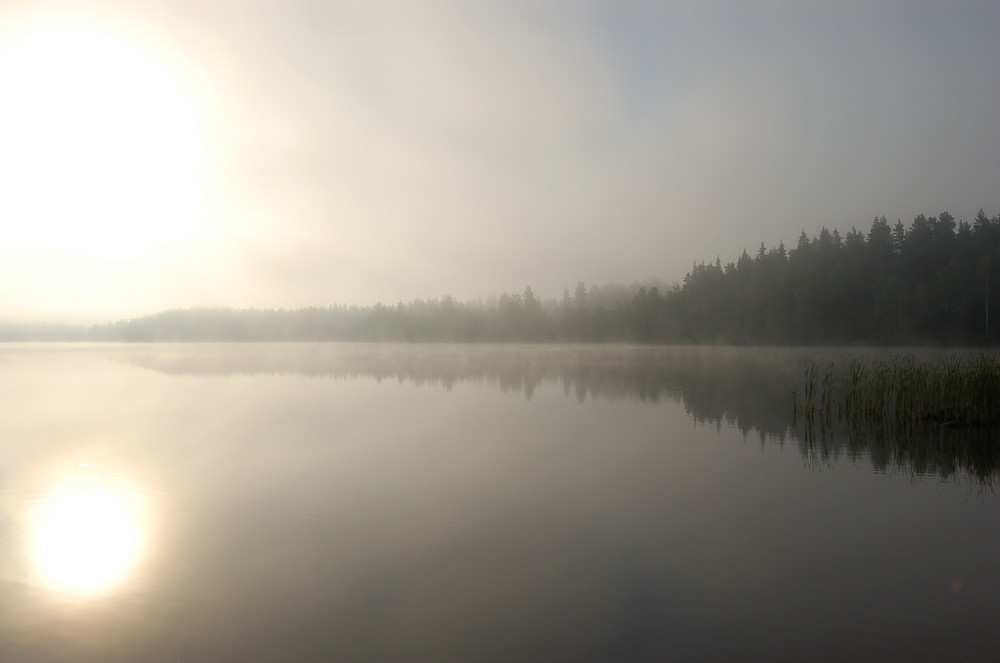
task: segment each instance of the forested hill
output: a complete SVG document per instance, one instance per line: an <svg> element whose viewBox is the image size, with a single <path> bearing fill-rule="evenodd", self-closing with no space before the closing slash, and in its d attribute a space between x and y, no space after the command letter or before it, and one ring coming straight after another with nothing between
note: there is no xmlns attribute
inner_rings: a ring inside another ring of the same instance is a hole
<svg viewBox="0 0 1000 663"><path fill-rule="evenodd" d="M200 309L178 310L91 328L86 336L93 340L156 341L272 340L441 341L529 341L776 344L911 344L998 345L1000 338L1000 214L990 219L981 210L972 223L958 222L947 212L935 217L918 216L909 227L877 217L867 233L854 229L844 234L824 229L814 238L802 233L795 247L761 248L752 256L745 251L734 263L695 264L680 286L586 286L581 283L557 300L540 300L529 287L517 294L504 294L492 302L460 303L450 297L387 306L262 310Z"/></svg>

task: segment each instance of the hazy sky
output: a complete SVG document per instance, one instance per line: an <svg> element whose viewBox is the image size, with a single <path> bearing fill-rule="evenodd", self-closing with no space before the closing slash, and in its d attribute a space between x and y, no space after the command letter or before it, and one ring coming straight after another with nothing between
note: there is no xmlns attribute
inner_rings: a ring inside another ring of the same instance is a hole
<svg viewBox="0 0 1000 663"><path fill-rule="evenodd" d="M741 251L817 233L822 226L866 229L877 214L905 221L946 210L961 219L1000 212L1000 10L998 2L646 2L634 1L376 2L265 1L59 2L0 0L0 318L94 322L185 306L301 306L485 295L531 287L551 298L577 283L659 278L678 282L694 261L735 260Z"/></svg>

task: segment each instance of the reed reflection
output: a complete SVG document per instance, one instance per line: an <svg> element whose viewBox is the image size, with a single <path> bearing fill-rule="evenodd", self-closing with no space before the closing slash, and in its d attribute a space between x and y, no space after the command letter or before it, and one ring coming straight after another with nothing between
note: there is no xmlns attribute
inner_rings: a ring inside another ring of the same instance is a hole
<svg viewBox="0 0 1000 663"><path fill-rule="evenodd" d="M797 422L796 437L801 443L803 452L811 464L818 467L842 457L867 461L876 472L888 474L907 473L919 476L937 476L943 479L958 478L970 479L981 487L995 492L1000 468L1000 446L997 442L997 426L979 426L957 429L933 423L918 423L910 425L891 425L880 422L873 423L855 422L846 423L817 420Z"/></svg>
<svg viewBox="0 0 1000 663"><path fill-rule="evenodd" d="M96 595L110 590L120 583L133 571L144 549L148 510L140 494L121 479L104 475L86 464L58 477L33 507L30 516L30 555L38 584L53 590L83 595Z"/></svg>

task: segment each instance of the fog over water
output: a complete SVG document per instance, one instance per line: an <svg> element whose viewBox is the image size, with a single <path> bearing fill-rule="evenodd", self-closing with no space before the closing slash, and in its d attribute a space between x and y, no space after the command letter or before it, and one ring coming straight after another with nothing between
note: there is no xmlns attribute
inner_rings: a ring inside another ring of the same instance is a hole
<svg viewBox="0 0 1000 663"><path fill-rule="evenodd" d="M969 457L959 436L919 441L880 436L876 444L811 443L791 424L790 403L778 397L801 353L776 351L692 352L680 349L596 347L359 345L108 345L0 345L0 529L0 659L22 663L180 661L369 660L504 661L518 658L561 661L994 660L998 644L995 598L999 587L995 453Z"/></svg>
<svg viewBox="0 0 1000 663"><path fill-rule="evenodd" d="M919 213L951 212L958 220L999 212L1000 137L995 118L1000 96L1000 5L975 2L782 3L646 2L247 2L236 3L7 0L0 10L0 319L94 323L186 306L282 307L389 302L450 294L461 300L532 286L540 297L557 297L567 285L646 279L680 280L694 261L735 260L743 249L793 243L802 230L865 228L876 215L909 222Z"/></svg>

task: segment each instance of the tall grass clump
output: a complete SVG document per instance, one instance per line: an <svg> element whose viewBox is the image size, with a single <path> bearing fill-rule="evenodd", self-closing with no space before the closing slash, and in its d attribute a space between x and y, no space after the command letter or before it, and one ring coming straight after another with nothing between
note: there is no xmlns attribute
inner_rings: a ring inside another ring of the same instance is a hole
<svg viewBox="0 0 1000 663"><path fill-rule="evenodd" d="M800 406L807 419L817 416L828 419L835 416L850 423L893 422L931 422L951 426L972 426L1000 424L1000 356L982 355L955 355L943 360L930 361L911 356L902 356L868 361L852 360L845 373L836 371L834 364L828 363L822 371L816 362L808 363L805 373L805 402Z"/></svg>

